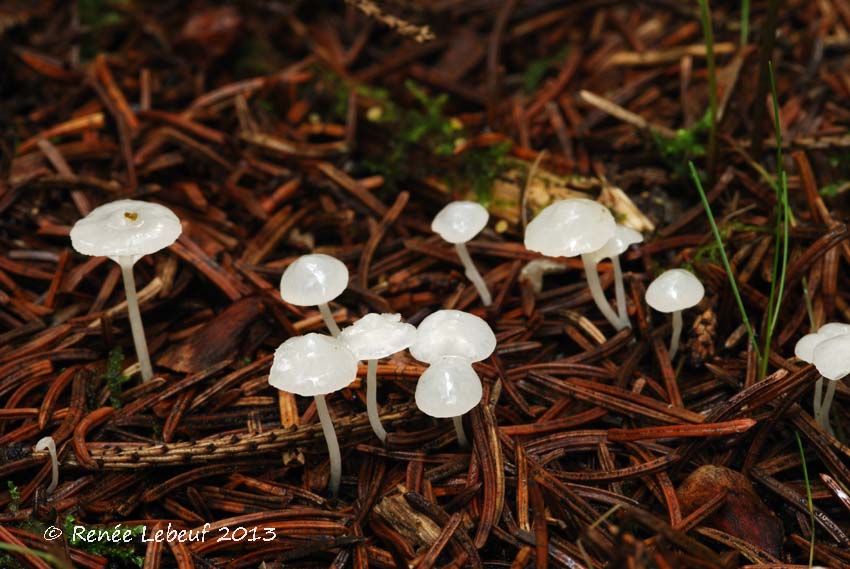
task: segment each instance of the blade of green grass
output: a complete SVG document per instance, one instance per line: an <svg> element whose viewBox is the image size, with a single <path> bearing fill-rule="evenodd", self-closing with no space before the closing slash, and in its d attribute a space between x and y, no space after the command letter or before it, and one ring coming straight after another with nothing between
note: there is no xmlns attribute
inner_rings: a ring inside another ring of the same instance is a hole
<svg viewBox="0 0 850 569"><path fill-rule="evenodd" d="M742 0L741 7L740 36L740 45L742 46L746 45L748 41L749 29L750 7L750 0Z"/></svg>
<svg viewBox="0 0 850 569"><path fill-rule="evenodd" d="M701 22L703 28L709 86L709 106L710 120L708 150L707 154L709 179L713 181L715 172L717 149L717 87L715 66L713 33L710 8L707 0L699 0Z"/></svg>
<svg viewBox="0 0 850 569"><path fill-rule="evenodd" d="M705 192L693 162L689 161L690 172L699 193L716 242L718 246L719 252L743 321L747 331L749 339L760 362L761 356L755 334L751 325L741 296L724 247L721 235L718 228Z"/></svg>
<svg viewBox="0 0 850 569"><path fill-rule="evenodd" d="M810 516L810 522L811 526L810 530L811 536L809 559L808 563L809 567L813 566L815 540L815 524L814 509L811 488L808 474L807 465L804 449L798 432L795 430L795 436L801 458L804 479L807 495L807 499Z"/></svg>

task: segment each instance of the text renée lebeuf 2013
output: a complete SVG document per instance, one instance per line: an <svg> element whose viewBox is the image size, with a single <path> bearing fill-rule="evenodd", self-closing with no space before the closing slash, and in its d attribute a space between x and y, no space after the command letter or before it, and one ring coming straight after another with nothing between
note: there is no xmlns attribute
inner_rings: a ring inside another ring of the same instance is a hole
<svg viewBox="0 0 850 569"><path fill-rule="evenodd" d="M172 523L168 523L166 527L157 529L149 533L147 526L142 526L141 535L134 536L134 530L127 528L122 528L120 523L113 528L103 528L93 529L77 525L73 526L72 539L89 543L96 542L129 543L139 540L144 543L153 542L205 542L209 539L215 539L216 542L229 541L240 542L273 541L277 538L275 528L264 527L260 528L255 527L247 528L240 526L231 530L228 526L219 527L212 532L210 523L205 523L202 529L178 529L173 527Z"/></svg>

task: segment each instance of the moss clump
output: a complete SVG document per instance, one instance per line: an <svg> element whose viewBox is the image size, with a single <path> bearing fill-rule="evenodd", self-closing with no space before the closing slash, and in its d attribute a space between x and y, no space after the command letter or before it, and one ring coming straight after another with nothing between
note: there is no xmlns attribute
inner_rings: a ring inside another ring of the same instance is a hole
<svg viewBox="0 0 850 569"><path fill-rule="evenodd" d="M122 537L125 531L129 530L132 537L128 544L123 542L117 543L109 540L99 541L90 541L74 538L74 526L82 526L71 516L66 516L64 523L64 530L71 547L79 548L92 554L107 558L110 562L110 567L123 568L140 568L144 566L144 555L137 552L137 545L141 543L140 539L146 527L140 525L123 527L119 527Z"/></svg>
<svg viewBox="0 0 850 569"><path fill-rule="evenodd" d="M711 118L709 113L705 113L702 118L687 129L678 129L673 137L665 137L654 131L650 132L662 157L678 177L684 177L687 173L687 162L695 158L705 156L706 150L702 141L711 124Z"/></svg>
<svg viewBox="0 0 850 569"><path fill-rule="evenodd" d="M130 378L122 374L123 364L124 359L123 352L120 347L116 346L110 352L108 358L107 367L104 373L103 378L107 385L110 394L109 399L110 405L115 408L120 408L122 405L122 394L124 384L128 382Z"/></svg>

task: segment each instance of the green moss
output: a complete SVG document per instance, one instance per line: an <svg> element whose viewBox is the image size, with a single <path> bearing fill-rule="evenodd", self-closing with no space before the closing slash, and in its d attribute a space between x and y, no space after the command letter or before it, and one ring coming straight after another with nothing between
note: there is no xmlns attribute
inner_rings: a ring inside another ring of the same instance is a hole
<svg viewBox="0 0 850 569"><path fill-rule="evenodd" d="M110 395L109 397L110 405L116 408L120 408L123 404L121 398L124 384L128 382L130 378L122 374L123 365L124 359L123 352L120 347L116 346L109 352L107 367L104 373L103 378L107 385Z"/></svg>
<svg viewBox="0 0 850 569"><path fill-rule="evenodd" d="M139 554L137 547L141 542L140 538L145 530L144 526L118 526L123 536L123 531L130 530L133 539L128 543L116 543L112 541L88 541L74 538L73 530L75 525L79 526L84 525L74 520L73 516L66 516L64 523L64 530L71 547L79 548L92 554L101 556L112 562L109 567L132 568L141 568L144 564L144 554ZM85 528L87 530L97 528Z"/></svg>
<svg viewBox="0 0 850 569"><path fill-rule="evenodd" d="M13 481L9 480L7 482L7 488L10 495L10 502L8 508L10 512L17 512L19 509L21 497L21 493L19 488L15 485Z"/></svg>
<svg viewBox="0 0 850 569"><path fill-rule="evenodd" d="M560 65L569 53L568 47L563 47L554 55L535 60L528 64L523 75L522 85L524 93L530 93L536 91L546 75L550 70Z"/></svg>
<svg viewBox="0 0 850 569"><path fill-rule="evenodd" d="M650 132L662 157L678 177L682 177L687 174L687 162L697 157L703 157L706 153L706 148L702 142L711 124L711 117L709 113L705 113L702 118L687 129L678 129L673 137L666 137L654 131Z"/></svg>

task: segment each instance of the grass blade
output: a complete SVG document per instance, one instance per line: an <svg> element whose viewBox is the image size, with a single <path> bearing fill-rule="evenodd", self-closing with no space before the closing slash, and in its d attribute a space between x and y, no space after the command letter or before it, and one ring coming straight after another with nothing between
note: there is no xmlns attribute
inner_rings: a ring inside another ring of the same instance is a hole
<svg viewBox="0 0 850 569"><path fill-rule="evenodd" d="M808 506L810 515L811 528L810 529L811 537L808 566L813 567L815 539L815 521L812 495L810 482L809 479L805 454L801 440L798 432L795 430L795 435L801 459L805 485L806 489Z"/></svg>
<svg viewBox="0 0 850 569"><path fill-rule="evenodd" d="M717 87L715 66L713 32L711 20L710 8L707 0L699 0L701 21L703 29L706 52L706 58L709 86L709 110L710 116L709 137L707 157L709 179L713 181L715 172L717 148Z"/></svg>

